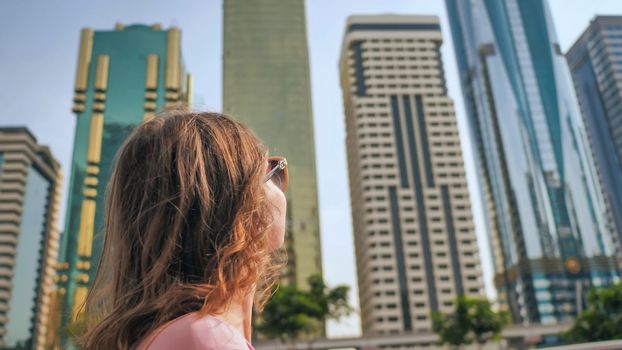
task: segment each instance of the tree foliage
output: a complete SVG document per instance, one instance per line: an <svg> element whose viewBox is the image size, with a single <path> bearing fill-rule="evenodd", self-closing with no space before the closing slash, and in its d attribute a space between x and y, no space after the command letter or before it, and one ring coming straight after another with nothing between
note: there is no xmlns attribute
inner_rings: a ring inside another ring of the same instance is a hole
<svg viewBox="0 0 622 350"><path fill-rule="evenodd" d="M348 303L349 287L344 285L333 288L328 288L320 275L313 275L308 280L309 290L302 290L290 285L283 285L279 286L271 299L266 305L262 315L262 320L255 329L261 334L269 338L278 338L282 340L297 340L301 335L317 332L327 319L337 319L350 314L353 310Z"/></svg>
<svg viewBox="0 0 622 350"><path fill-rule="evenodd" d="M441 344L447 344L456 347L473 343L484 344L492 339L498 339L504 326L508 323L509 318L506 312L496 312L492 309L489 300L464 297L460 297L455 302L455 308L453 313L447 314L435 313L432 315L433 325L433 331L439 335Z"/></svg>
<svg viewBox="0 0 622 350"><path fill-rule="evenodd" d="M609 340L622 339L622 282L614 286L603 288L594 288L588 293L587 300L587 304L588 308L577 317L573 326L570 330L562 334L563 339L571 343L592 342Z"/></svg>

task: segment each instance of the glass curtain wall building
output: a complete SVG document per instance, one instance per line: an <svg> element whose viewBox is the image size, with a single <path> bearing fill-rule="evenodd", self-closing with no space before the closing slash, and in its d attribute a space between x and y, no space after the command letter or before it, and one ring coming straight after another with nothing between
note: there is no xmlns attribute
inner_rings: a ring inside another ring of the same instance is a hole
<svg viewBox="0 0 622 350"><path fill-rule="evenodd" d="M76 115L77 120L69 184L69 190L65 226L61 249L62 253L58 269L58 288L59 300L57 307L62 318L59 322L59 331L67 326L79 313L96 272L96 268L102 251L103 235L104 193L112 168L114 156L127 135L142 121L153 117L154 113L169 105L188 103L190 77L184 75L180 49L180 30L173 27L165 31L157 24L152 26L138 25L127 26L117 25L115 30L94 31L90 29L82 29L77 66L73 111Z"/></svg>
<svg viewBox="0 0 622 350"><path fill-rule="evenodd" d="M618 243L622 242L622 16L597 16L568 52L566 56L573 78L588 134L595 157L604 195L610 211L613 228L617 231L617 237Z"/></svg>
<svg viewBox="0 0 622 350"><path fill-rule="evenodd" d="M544 0L446 0L470 130L476 156L479 183L484 204L487 226L494 255L495 283L502 303L510 309L515 322L552 324L565 321L582 307L582 294L591 286L605 286L618 280L615 252L605 204L566 61L560 50L548 6Z"/></svg>

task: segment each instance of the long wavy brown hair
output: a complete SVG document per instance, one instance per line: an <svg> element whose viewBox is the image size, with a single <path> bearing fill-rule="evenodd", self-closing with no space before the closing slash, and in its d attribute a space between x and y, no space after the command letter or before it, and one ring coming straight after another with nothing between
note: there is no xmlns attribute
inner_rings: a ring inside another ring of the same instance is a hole
<svg viewBox="0 0 622 350"><path fill-rule="evenodd" d="M270 251L269 239L272 216L262 185L266 171L267 149L244 125L223 114L169 111L137 127L119 150L114 169L108 184L105 214L104 246L96 277L82 314L86 332L75 340L82 349L132 349L159 327L180 316L197 311L202 315L223 312L234 297L242 297L256 290L255 308L260 309L265 304L283 262L281 253Z"/></svg>

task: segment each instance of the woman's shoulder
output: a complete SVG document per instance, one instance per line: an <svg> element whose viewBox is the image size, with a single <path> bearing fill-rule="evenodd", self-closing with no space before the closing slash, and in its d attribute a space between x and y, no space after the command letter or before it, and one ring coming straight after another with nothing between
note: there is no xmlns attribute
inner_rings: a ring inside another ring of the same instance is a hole
<svg viewBox="0 0 622 350"><path fill-rule="evenodd" d="M160 350L177 349L200 350L214 350L218 349L227 350L248 350L253 348L250 345L237 329L222 320L212 316L200 316L194 312L181 317L167 324L146 339L143 345L137 348L141 350Z"/></svg>

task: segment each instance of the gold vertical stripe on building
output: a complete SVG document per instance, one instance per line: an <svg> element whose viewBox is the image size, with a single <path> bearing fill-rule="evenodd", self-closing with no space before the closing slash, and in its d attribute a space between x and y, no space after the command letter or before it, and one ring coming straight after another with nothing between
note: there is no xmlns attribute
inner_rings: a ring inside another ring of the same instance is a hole
<svg viewBox="0 0 622 350"><path fill-rule="evenodd" d="M93 113L91 120L87 153L87 161L91 163L99 163L101 158L101 150L103 131L104 115L100 113Z"/></svg>
<svg viewBox="0 0 622 350"><path fill-rule="evenodd" d="M86 28L81 31L80 48L79 47L78 62L75 83L75 92L82 92L86 91L88 84L88 75L89 67L91 60L93 40L93 30Z"/></svg>
<svg viewBox="0 0 622 350"><path fill-rule="evenodd" d="M146 84L146 89L157 89L158 81L158 55L154 54L150 54L147 59Z"/></svg>
<svg viewBox="0 0 622 350"><path fill-rule="evenodd" d="M98 92L94 94L94 99L95 101L104 102L106 98L106 94L102 92Z"/></svg>
<svg viewBox="0 0 622 350"><path fill-rule="evenodd" d="M174 27L169 29L168 34L167 40L166 73L165 85L166 89L179 89L180 85L180 30Z"/></svg>
<svg viewBox="0 0 622 350"><path fill-rule="evenodd" d="M63 312L58 308L58 301L59 297L58 294L58 290L52 290L49 294L49 311L50 315L48 315L45 326L46 331L45 338L43 345L45 349L52 347L54 344L54 335L56 328L55 320L57 315L59 315Z"/></svg>
<svg viewBox="0 0 622 350"><path fill-rule="evenodd" d="M79 231L78 240L78 247L77 252L79 257L90 257L92 253L93 234L94 228L95 214L96 204L95 200L85 199L82 203Z"/></svg>
<svg viewBox="0 0 622 350"><path fill-rule="evenodd" d="M99 174L99 168L98 166L88 165L86 169L86 173L91 175L95 175Z"/></svg>
<svg viewBox="0 0 622 350"><path fill-rule="evenodd" d="M186 77L186 85L185 90L186 90L185 94L186 94L185 98L185 102L187 106L190 106L192 103L192 92L193 94L192 87L192 76L191 74L187 74Z"/></svg>
<svg viewBox="0 0 622 350"><path fill-rule="evenodd" d="M76 267L78 270L82 270L86 271L90 270L90 268L91 266L89 261L80 261L76 263Z"/></svg>
<svg viewBox="0 0 622 350"><path fill-rule="evenodd" d="M53 342L60 323L60 309L58 305L64 291L64 289L59 290L53 289L54 281L56 274L54 267L58 258L59 238L60 235L57 228L58 212L60 202L62 182L63 177L59 166L55 166L55 172L54 185L49 191L51 198L49 212L48 231L48 241L45 249L43 262L41 287L39 293L44 296L46 295L50 298L41 297L35 323L35 331L34 344L33 348L38 349L50 349L46 345L51 337ZM68 268L68 264L63 263L62 268Z"/></svg>
<svg viewBox="0 0 622 350"><path fill-rule="evenodd" d="M86 188L83 190L83 194L86 198L87 197L95 198L97 195L97 190L93 188Z"/></svg>
<svg viewBox="0 0 622 350"><path fill-rule="evenodd" d="M84 184L90 186L97 186L98 182L98 179L95 177L86 177L84 181Z"/></svg>
<svg viewBox="0 0 622 350"><path fill-rule="evenodd" d="M89 275L86 273L81 273L76 277L76 281L80 283L84 283L85 284L89 282Z"/></svg>
<svg viewBox="0 0 622 350"><path fill-rule="evenodd" d="M83 310L84 303L86 299L88 292L88 291L87 287L81 286L76 288L74 292L73 305L72 313L74 320L78 317L79 313Z"/></svg>
<svg viewBox="0 0 622 350"><path fill-rule="evenodd" d="M99 55L97 61L96 73L95 80L95 90L105 91L107 89L109 69L109 62L110 60L108 55Z"/></svg>
<svg viewBox="0 0 622 350"><path fill-rule="evenodd" d="M45 338L43 343L44 349L60 349L60 338L59 333L61 318L62 313L63 315L63 301L64 293L57 289L50 292L50 308L46 322L47 331L45 333Z"/></svg>

